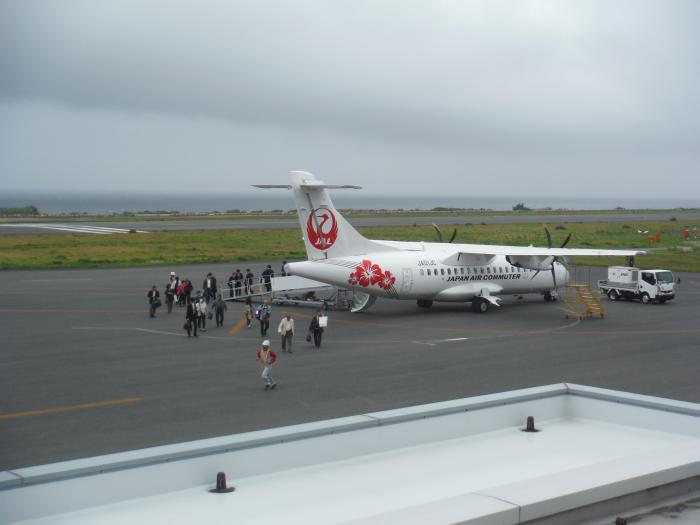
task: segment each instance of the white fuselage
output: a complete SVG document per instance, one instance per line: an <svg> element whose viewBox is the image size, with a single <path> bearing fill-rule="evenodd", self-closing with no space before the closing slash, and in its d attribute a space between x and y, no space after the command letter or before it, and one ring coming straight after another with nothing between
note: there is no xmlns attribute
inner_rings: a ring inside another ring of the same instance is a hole
<svg viewBox="0 0 700 525"><path fill-rule="evenodd" d="M397 251L373 253L362 256L350 256L313 261L288 263L287 272L344 288L349 288L375 296L397 299L416 299L455 302L471 301L475 296L550 292L555 289L551 270L539 271L519 268L509 263L504 256L496 256L487 261L453 261L453 265L443 263L445 252L441 251ZM555 262L556 287L564 286L568 279L568 272L564 266Z"/></svg>

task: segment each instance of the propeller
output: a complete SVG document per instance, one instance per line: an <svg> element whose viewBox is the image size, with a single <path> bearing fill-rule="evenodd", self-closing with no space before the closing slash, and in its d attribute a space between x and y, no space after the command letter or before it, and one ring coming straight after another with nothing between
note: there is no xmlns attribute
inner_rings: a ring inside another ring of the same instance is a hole
<svg viewBox="0 0 700 525"><path fill-rule="evenodd" d="M555 263L558 262L561 264L565 264L565 259L558 256L554 256L552 262L550 270L552 274L554 288L556 291L557 285L555 270ZM552 238L549 229L545 226L544 228L547 240L547 247L552 249ZM571 240L572 234L570 231L562 244L561 244L560 248L564 248L569 242ZM538 269L531 279L531 280L535 278L540 272Z"/></svg>
<svg viewBox="0 0 700 525"><path fill-rule="evenodd" d="M444 242L441 231L437 224L433 223L432 224L433 228L435 229L437 238L440 243ZM451 236L447 243L452 243L455 239L457 235L457 231L456 227L453 231Z"/></svg>

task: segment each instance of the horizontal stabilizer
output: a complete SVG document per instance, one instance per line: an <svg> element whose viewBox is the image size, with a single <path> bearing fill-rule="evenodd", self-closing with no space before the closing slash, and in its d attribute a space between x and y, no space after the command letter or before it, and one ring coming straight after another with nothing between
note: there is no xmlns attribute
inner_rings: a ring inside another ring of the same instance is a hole
<svg viewBox="0 0 700 525"><path fill-rule="evenodd" d="M326 184L320 181L308 181L298 186L301 188L330 189L362 189L362 186L352 185L332 185ZM251 185L254 187L265 189L292 189L292 185L285 185L261 184L259 185Z"/></svg>

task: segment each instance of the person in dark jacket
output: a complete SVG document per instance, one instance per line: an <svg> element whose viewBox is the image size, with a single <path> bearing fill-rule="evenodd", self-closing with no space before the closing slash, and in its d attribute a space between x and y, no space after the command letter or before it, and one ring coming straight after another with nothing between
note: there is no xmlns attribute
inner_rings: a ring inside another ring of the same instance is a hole
<svg viewBox="0 0 700 525"><path fill-rule="evenodd" d="M266 269L261 273L266 290L268 292L272 291L271 290L271 278L274 277L274 272L271 267L271 265L267 265Z"/></svg>
<svg viewBox="0 0 700 525"><path fill-rule="evenodd" d="M246 269L245 280L245 291L246 295L250 295L252 292L252 288L254 281L254 276L253 272L249 269Z"/></svg>
<svg viewBox="0 0 700 525"><path fill-rule="evenodd" d="M172 285L168 283L164 292L167 308L168 315L172 313L173 306L175 298L175 291Z"/></svg>
<svg viewBox="0 0 700 525"><path fill-rule="evenodd" d="M151 318L154 318L155 316L156 309L161 305L159 292L154 284L151 290L147 293L147 297L149 302L149 314Z"/></svg>
<svg viewBox="0 0 700 525"><path fill-rule="evenodd" d="M322 337L324 329L321 325L320 317L323 317L323 313L320 309L316 311L315 317L314 315L309 326L309 332L313 339L314 345L316 348L320 348L321 344Z"/></svg>
<svg viewBox="0 0 700 525"><path fill-rule="evenodd" d="M188 300L186 305L185 328L187 332L188 337L191 337L193 330L194 332L194 337L197 337L197 311L192 301Z"/></svg>
<svg viewBox="0 0 700 525"><path fill-rule="evenodd" d="M244 279L243 273L238 268L233 275L233 279L234 287L235 297L241 297L241 291Z"/></svg>
<svg viewBox="0 0 700 525"><path fill-rule="evenodd" d="M224 311L227 310L227 306L221 295L222 294L218 294L217 299L213 303L213 308L215 312L216 323L216 327L223 326L224 316Z"/></svg>
<svg viewBox="0 0 700 525"><path fill-rule="evenodd" d="M203 283L203 294L205 302L208 302L215 298L217 293L217 281L210 271L207 275Z"/></svg>

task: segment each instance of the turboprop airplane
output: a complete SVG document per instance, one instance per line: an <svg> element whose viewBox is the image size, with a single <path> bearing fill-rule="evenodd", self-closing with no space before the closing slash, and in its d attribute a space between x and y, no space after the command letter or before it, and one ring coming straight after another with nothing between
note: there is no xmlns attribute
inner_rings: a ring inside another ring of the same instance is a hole
<svg viewBox="0 0 700 525"><path fill-rule="evenodd" d="M366 310L380 297L403 300L416 300L419 307L430 308L434 301L455 302L470 302L473 312L486 313L491 305L499 306L500 295L542 294L546 300L555 300L558 289L567 283L569 274L561 259L568 256L632 256L646 252L638 250L612 250L529 247L378 240L370 240L361 235L335 208L328 193L329 189L362 189L352 185L328 185L307 172L291 171L289 185L254 185L259 188L281 188L293 190L308 258L305 262L288 263L285 268L288 274L300 276L354 291L354 312Z"/></svg>

